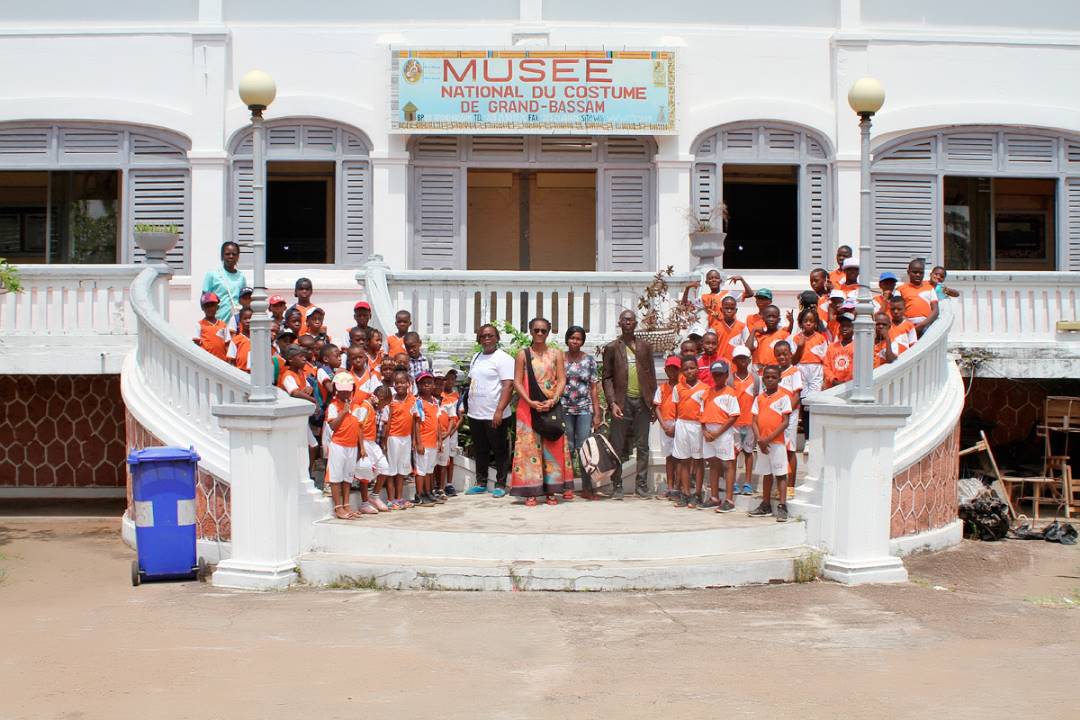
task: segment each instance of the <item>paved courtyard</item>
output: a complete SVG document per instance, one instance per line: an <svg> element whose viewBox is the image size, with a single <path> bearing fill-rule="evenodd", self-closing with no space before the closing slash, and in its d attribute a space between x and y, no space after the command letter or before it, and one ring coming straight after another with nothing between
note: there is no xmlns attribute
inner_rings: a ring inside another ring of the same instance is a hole
<svg viewBox="0 0 1080 720"><path fill-rule="evenodd" d="M623 718L810 717L955 718L1076 717L1080 652L1080 549L1038 542L970 543L943 553L908 560L913 581L905 586L848 588L828 583L660 593L416 593L298 589L270 595L220 591L199 583L148 584L132 589L127 576L132 552L121 543L116 520L0 518L0 719L53 718Z"/></svg>

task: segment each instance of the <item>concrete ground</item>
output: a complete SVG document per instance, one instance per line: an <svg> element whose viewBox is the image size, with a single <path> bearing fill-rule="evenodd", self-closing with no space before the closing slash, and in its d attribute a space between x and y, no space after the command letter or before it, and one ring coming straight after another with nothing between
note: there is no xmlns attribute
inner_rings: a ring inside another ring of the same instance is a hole
<svg viewBox="0 0 1080 720"><path fill-rule="evenodd" d="M234 593L192 582L130 586L128 570L133 553L120 542L118 521L69 518L0 519L0 719L55 718L534 718L707 718L743 716L778 718L1075 718L1080 707L1080 549L1039 542L966 543L951 551L908 559L911 584L850 589L829 583L654 593L488 593L296 590L273 594Z"/></svg>

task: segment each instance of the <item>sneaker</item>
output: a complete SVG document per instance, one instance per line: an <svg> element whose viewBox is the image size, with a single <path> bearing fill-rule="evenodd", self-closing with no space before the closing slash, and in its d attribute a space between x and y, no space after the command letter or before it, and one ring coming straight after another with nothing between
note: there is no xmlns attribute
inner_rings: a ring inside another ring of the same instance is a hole
<svg viewBox="0 0 1080 720"><path fill-rule="evenodd" d="M772 510L769 502L764 501L753 509L748 512L748 516L755 517L759 517L772 515Z"/></svg>
<svg viewBox="0 0 1080 720"><path fill-rule="evenodd" d="M718 502L713 498L709 498L704 502L699 505L700 508L705 509L710 509L718 507Z"/></svg>
<svg viewBox="0 0 1080 720"><path fill-rule="evenodd" d="M377 496L373 496L371 500L371 504L376 508L378 512L386 512L390 509L387 505L381 498Z"/></svg>
<svg viewBox="0 0 1080 720"><path fill-rule="evenodd" d="M728 513L734 511L736 508L734 504L729 500L725 499L716 510L716 512L721 513Z"/></svg>
<svg viewBox="0 0 1080 720"><path fill-rule="evenodd" d="M617 486L613 486L612 492L609 499L621 501L624 499L624 493L623 489L621 485Z"/></svg>
<svg viewBox="0 0 1080 720"><path fill-rule="evenodd" d="M414 504L417 507L434 507L436 504L432 497L428 495L424 495L420 496Z"/></svg>
<svg viewBox="0 0 1080 720"><path fill-rule="evenodd" d="M775 518L777 522L786 522L788 519L788 513L786 504L778 504L775 513Z"/></svg>
<svg viewBox="0 0 1080 720"><path fill-rule="evenodd" d="M458 494L456 490L452 484L447 484L444 490L445 497L453 497Z"/></svg>
<svg viewBox="0 0 1080 720"><path fill-rule="evenodd" d="M745 484L742 486L742 490L741 494L746 495L753 495L753 491L750 484Z"/></svg>
<svg viewBox="0 0 1080 720"><path fill-rule="evenodd" d="M700 503L700 498L695 494L688 497L684 506L690 509L695 509L699 507Z"/></svg>
<svg viewBox="0 0 1080 720"><path fill-rule="evenodd" d="M474 495L485 494L487 491L487 485L475 485L466 490L465 495Z"/></svg>
<svg viewBox="0 0 1080 720"><path fill-rule="evenodd" d="M442 491L437 491L433 497L434 501L438 504L444 504L447 500L446 494Z"/></svg>
<svg viewBox="0 0 1080 720"><path fill-rule="evenodd" d="M648 499L652 497L652 495L646 487L642 487L635 490L635 496L640 499Z"/></svg>
<svg viewBox="0 0 1080 720"><path fill-rule="evenodd" d="M674 507L687 507L689 503L689 497L685 496L680 493L674 502Z"/></svg>
<svg viewBox="0 0 1080 720"><path fill-rule="evenodd" d="M497 498L503 498L506 494L506 490L502 487L497 486L492 493L492 497Z"/></svg>

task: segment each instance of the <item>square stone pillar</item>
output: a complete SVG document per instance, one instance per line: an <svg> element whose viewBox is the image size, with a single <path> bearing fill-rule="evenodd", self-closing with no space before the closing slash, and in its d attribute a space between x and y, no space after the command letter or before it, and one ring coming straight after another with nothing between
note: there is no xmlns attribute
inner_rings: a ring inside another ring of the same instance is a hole
<svg viewBox="0 0 1080 720"><path fill-rule="evenodd" d="M229 431L231 480L231 557L218 565L212 580L214 586L258 590L282 589L298 581L296 558L300 552L299 497L302 483L298 480L307 476L306 423L311 411L310 403L290 398L271 403L242 403L218 406L212 410L222 427Z"/></svg>
<svg viewBox="0 0 1080 720"><path fill-rule="evenodd" d="M815 404L809 409L814 420L814 431L820 434L822 466L820 470L821 512L820 518L821 542L826 551L824 573L827 578L846 584L905 582L908 575L900 559L890 554L890 531L892 476L895 434L910 413L910 408L867 404Z"/></svg>

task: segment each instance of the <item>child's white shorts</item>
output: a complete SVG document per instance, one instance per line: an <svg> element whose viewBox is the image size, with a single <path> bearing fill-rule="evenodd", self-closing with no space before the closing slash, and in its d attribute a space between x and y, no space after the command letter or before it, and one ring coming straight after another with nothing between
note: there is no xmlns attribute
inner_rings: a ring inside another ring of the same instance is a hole
<svg viewBox="0 0 1080 720"><path fill-rule="evenodd" d="M443 441L441 448L436 448L436 466L441 467L447 467L452 456L451 451L450 439L449 438Z"/></svg>
<svg viewBox="0 0 1080 720"><path fill-rule="evenodd" d="M714 441L702 440L703 446L702 455L704 459L710 459L715 458L724 461L728 461L733 460L735 456L734 433L732 428L719 435ZM713 425L712 429L719 429L719 425Z"/></svg>
<svg viewBox="0 0 1080 720"><path fill-rule="evenodd" d="M784 443L774 443L769 444L768 453L760 453L762 459L766 462L769 469L768 473L774 476L781 475L786 475L788 471L788 462L787 451Z"/></svg>
<svg viewBox="0 0 1080 720"><path fill-rule="evenodd" d="M364 440L365 457L358 459L354 472L354 477L365 480L373 480L379 475L390 475L390 469L389 464L380 446L374 440Z"/></svg>
<svg viewBox="0 0 1080 720"><path fill-rule="evenodd" d="M318 447L319 443L314 434L310 425L306 425L307 437L307 447L312 448Z"/></svg>
<svg viewBox="0 0 1080 720"><path fill-rule="evenodd" d="M427 475L431 474L436 466L436 462L437 450L433 446L432 448L427 448L422 451L415 451L415 464L416 470L419 475Z"/></svg>
<svg viewBox="0 0 1080 720"><path fill-rule="evenodd" d="M753 426L749 424L748 425L736 426L732 428L735 450L747 453L753 453L757 447L755 433Z"/></svg>
<svg viewBox="0 0 1080 720"><path fill-rule="evenodd" d="M351 481L354 469L356 465L358 452L356 447L346 447L332 442L329 446L326 468L326 480L331 483L339 483Z"/></svg>
<svg viewBox="0 0 1080 720"><path fill-rule="evenodd" d="M387 441L387 450L386 457L389 467L388 475L400 475L407 476L412 474L412 436L388 436Z"/></svg>
<svg viewBox="0 0 1080 720"><path fill-rule="evenodd" d="M700 459L702 455L702 441L701 424L696 421L677 419L675 423L675 431L672 455L679 460L692 459Z"/></svg>
<svg viewBox="0 0 1080 720"><path fill-rule="evenodd" d="M666 458L673 455L674 437L667 435L662 426L659 428L660 444L660 449L662 456Z"/></svg>
<svg viewBox="0 0 1080 720"><path fill-rule="evenodd" d="M785 446L787 451L795 452L796 448L798 421L798 413L796 412L790 415L788 424L784 432Z"/></svg>

